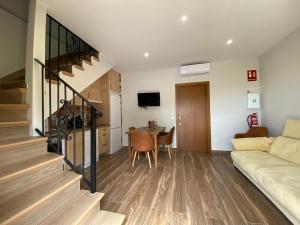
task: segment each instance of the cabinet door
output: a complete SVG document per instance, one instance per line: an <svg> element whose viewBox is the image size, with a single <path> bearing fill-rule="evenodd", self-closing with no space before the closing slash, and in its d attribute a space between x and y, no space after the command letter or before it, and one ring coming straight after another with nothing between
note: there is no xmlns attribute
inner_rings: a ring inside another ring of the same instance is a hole
<svg viewBox="0 0 300 225"><path fill-rule="evenodd" d="M106 153L109 149L109 128L105 127L106 128L99 128L99 133L98 137L99 143L99 154Z"/></svg>
<svg viewBox="0 0 300 225"><path fill-rule="evenodd" d="M82 133L80 132L76 132L71 134L71 139L67 141L67 157L70 162L76 166L77 166L81 165L82 161ZM76 148L74 150L74 143Z"/></svg>
<svg viewBox="0 0 300 225"><path fill-rule="evenodd" d="M115 71L111 70L109 73L109 87L110 91L113 91L119 93L121 92L121 78L120 74Z"/></svg>

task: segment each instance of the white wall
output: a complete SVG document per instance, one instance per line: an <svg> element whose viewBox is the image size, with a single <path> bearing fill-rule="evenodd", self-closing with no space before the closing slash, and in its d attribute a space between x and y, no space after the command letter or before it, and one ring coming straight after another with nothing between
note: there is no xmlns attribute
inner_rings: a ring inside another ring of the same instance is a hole
<svg viewBox="0 0 300 225"><path fill-rule="evenodd" d="M281 41L275 46L264 54L259 59L259 64L261 76L261 80L263 112L263 122L270 129L270 134L276 136L281 134L284 126L284 121L289 118L300 119L300 101L299 103L300 95L300 27L297 30Z"/></svg>
<svg viewBox="0 0 300 225"><path fill-rule="evenodd" d="M175 125L176 112L175 103L175 83L183 83L205 81L210 81L211 126L212 142L212 150L231 150L232 148L230 141L235 133L239 132L243 132L248 129L246 121L247 115L253 112L247 109L247 91L255 92L259 92L259 81L255 82L247 82L247 69L258 69L258 61L255 59L247 59L236 61L225 61L212 63L210 75L200 75L189 77L179 77L178 68L167 68L156 70L122 74L122 107L123 145L127 146L127 136L125 133L130 126L146 126L148 120L157 120L159 125L166 126L168 130ZM137 107L137 91L160 91L161 95L161 106L149 108L147 110ZM172 146L176 148L176 138Z"/></svg>
<svg viewBox="0 0 300 225"><path fill-rule="evenodd" d="M26 35L27 29L27 23L21 19L15 16L0 8L0 28L1 32L0 39L0 47L1 45L0 52L0 77L7 75L16 71L24 68L25 66Z"/></svg>

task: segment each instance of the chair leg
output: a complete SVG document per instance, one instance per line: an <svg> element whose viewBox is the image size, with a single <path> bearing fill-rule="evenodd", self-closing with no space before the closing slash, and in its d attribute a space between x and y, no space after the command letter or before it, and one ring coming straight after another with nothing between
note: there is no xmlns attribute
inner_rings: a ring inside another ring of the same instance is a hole
<svg viewBox="0 0 300 225"><path fill-rule="evenodd" d="M138 161L140 158L140 152L138 152Z"/></svg>
<svg viewBox="0 0 300 225"><path fill-rule="evenodd" d="M149 150L147 153L148 158L147 156L149 164L151 170L151 161L149 153Z"/></svg>
<svg viewBox="0 0 300 225"><path fill-rule="evenodd" d="M146 151L145 154L145 155L148 160L148 155Z"/></svg>
<svg viewBox="0 0 300 225"><path fill-rule="evenodd" d="M170 145L166 146L168 147L168 152L170 160L171 158L171 150Z"/></svg>
<svg viewBox="0 0 300 225"><path fill-rule="evenodd" d="M133 162L132 163L132 168L134 166L135 160L136 159L137 151L135 151L134 154Z"/></svg>

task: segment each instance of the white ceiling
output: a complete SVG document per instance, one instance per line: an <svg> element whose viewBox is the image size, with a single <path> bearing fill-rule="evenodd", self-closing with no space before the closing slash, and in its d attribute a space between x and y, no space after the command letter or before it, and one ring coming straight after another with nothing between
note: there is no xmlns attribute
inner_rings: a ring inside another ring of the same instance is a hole
<svg viewBox="0 0 300 225"><path fill-rule="evenodd" d="M300 26L300 0L294 0L126 0L90 0L86 1L74 0L53 0L44 2L48 9L49 14L68 27L79 36L107 56L114 60L120 72L152 69L173 66L195 62L224 60L245 57L259 56L283 38ZM185 14L188 18L186 22L182 24L180 17ZM226 46L226 42L231 37L234 41L231 46ZM150 53L150 57L146 60L143 55L146 51Z"/></svg>

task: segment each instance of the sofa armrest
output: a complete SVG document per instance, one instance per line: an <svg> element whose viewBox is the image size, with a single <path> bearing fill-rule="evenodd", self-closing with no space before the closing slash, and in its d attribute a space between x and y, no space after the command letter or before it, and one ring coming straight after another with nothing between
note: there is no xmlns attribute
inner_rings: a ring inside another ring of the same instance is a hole
<svg viewBox="0 0 300 225"><path fill-rule="evenodd" d="M235 150L240 151L269 151L270 145L272 144L273 140L273 139L265 137L257 137L255 138L246 138L234 139L230 142L233 144Z"/></svg>

